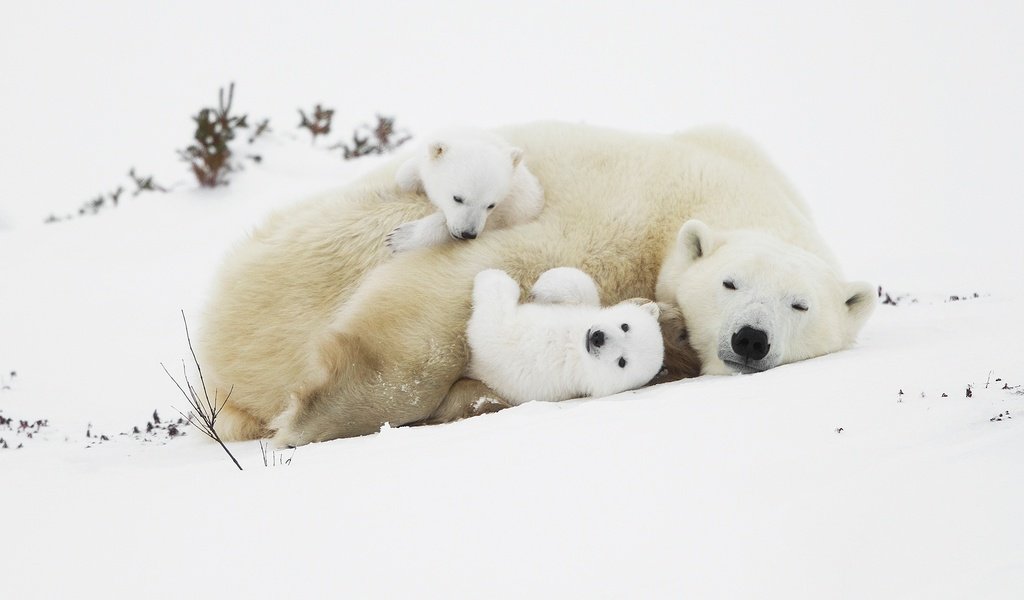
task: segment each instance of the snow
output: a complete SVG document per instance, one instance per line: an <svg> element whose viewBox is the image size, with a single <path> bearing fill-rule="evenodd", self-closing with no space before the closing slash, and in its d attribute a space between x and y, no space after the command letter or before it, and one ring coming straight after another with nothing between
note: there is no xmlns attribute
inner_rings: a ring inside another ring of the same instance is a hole
<svg viewBox="0 0 1024 600"><path fill-rule="evenodd" d="M358 597L556 597L1015 598L1024 595L1024 429L1024 388L1000 389L1024 384L1024 254L1020 140L1024 138L1024 45L1016 39L1024 21L1020 3L781 3L768 7L738 2L587 5L378 2L357 7L321 2L258 5L192 2L168 4L43 2L26 4L0 26L0 67L9 88L0 100L0 344L0 417L49 422L31 438L0 426L0 438L25 445L0 451L0 559L4 597L149 597L335 594ZM186 405L159 365L178 371L187 351L179 310L196 323L211 279L223 253L268 212L349 182L378 163L373 157L345 163L293 126L316 101L338 109L331 142L383 111L417 134L453 124L488 126L550 117L644 131L671 131L708 123L728 123L758 139L806 196L851 278L877 281L901 303L880 306L854 349L752 376L704 377L599 399L528 405L448 425L387 429L379 435L305 446L266 468L257 442L230 445L245 470L239 473L219 448L195 435L127 434L159 413L165 423ZM238 110L270 119L274 133L252 147L265 158L216 191L197 190L173 151L191 138L190 115L233 79ZM41 221L123 184L132 165L174 191L125 198L116 210L46 226Z"/></svg>

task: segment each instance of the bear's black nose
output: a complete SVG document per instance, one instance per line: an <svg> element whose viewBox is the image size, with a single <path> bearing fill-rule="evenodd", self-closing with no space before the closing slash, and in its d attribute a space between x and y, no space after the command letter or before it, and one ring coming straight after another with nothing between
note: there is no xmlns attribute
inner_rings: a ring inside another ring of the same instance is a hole
<svg viewBox="0 0 1024 600"><path fill-rule="evenodd" d="M761 330L753 328L748 326L744 326L732 336L731 343L732 348L738 355L751 360L759 360L764 358L769 352L770 346L767 333Z"/></svg>
<svg viewBox="0 0 1024 600"><path fill-rule="evenodd" d="M474 232L470 232L464 231L460 233L460 238L464 240L472 240L476 238L478 233Z"/></svg>
<svg viewBox="0 0 1024 600"><path fill-rule="evenodd" d="M591 333L590 338L590 345L594 347L600 348L605 342L605 334L600 330L596 330Z"/></svg>

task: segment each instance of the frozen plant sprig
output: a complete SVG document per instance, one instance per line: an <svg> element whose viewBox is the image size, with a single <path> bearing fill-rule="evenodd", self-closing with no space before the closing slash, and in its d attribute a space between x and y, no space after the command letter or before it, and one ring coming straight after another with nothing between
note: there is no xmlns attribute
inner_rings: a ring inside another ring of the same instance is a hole
<svg viewBox="0 0 1024 600"><path fill-rule="evenodd" d="M239 470L243 470L239 463L221 439L215 428L216 420L226 404L233 390L229 390L221 403L218 399L218 390L215 389L214 397L211 399L206 387L201 368L192 344L184 312L182 310L182 316L189 348L193 361L199 376L203 394L200 395L190 381L184 360L182 360L183 377L185 383L184 387L167 369L161 362L161 366L178 388L189 404L191 410L186 414L175 408L188 422L205 435L218 443Z"/></svg>

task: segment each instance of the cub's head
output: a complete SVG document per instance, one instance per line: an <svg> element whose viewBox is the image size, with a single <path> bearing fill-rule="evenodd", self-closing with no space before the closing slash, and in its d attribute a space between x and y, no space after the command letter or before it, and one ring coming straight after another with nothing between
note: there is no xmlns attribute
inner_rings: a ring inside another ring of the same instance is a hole
<svg viewBox="0 0 1024 600"><path fill-rule="evenodd" d="M851 283L841 280L836 270L820 257L765 233L744 230L718 231L697 220L691 220L683 225L662 267L656 291L659 301L677 303L685 318L689 342L699 356L703 373L718 374L759 372L783 364L827 354L850 346L876 304L873 287L866 283Z"/></svg>
<svg viewBox="0 0 1024 600"><path fill-rule="evenodd" d="M450 235L456 239L474 239L483 232L488 216L509 194L514 170L523 158L521 150L484 141L453 139L449 141L434 141L426 147L427 156L422 166L421 173L424 188L431 202L443 211Z"/></svg>
<svg viewBox="0 0 1024 600"><path fill-rule="evenodd" d="M579 340L580 348L584 355L582 362L584 384L592 396L604 396L640 387L649 382L661 370L664 354L662 335L658 320L659 310L655 302L647 302L641 305L630 302L624 302L619 304L596 311L589 327Z"/></svg>

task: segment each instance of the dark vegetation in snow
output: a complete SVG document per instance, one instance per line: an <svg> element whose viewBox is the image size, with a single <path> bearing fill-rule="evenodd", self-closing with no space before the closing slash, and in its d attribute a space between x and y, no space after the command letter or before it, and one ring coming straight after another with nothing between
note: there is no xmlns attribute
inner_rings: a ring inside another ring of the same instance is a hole
<svg viewBox="0 0 1024 600"><path fill-rule="evenodd" d="M250 124L248 114L233 112L234 83L230 83L227 90L220 88L217 105L202 108L191 118L195 126L190 145L176 151L180 159L188 164L190 171L202 189L228 185L231 174L243 169L245 159L260 164L264 157L254 153L245 153L236 143L242 129L252 131L247 140L250 145L262 136L272 133L269 117ZM337 142L327 148L332 151L340 150L345 160L391 152L412 138L407 131L396 128L394 117L377 114L375 123L361 125L352 132L349 140ZM53 223L99 213L107 209L117 208L123 200L126 185L119 185L110 192L100 193L83 203L75 212L61 216L51 213L43 222ZM317 103L309 114L299 108L300 121L297 127L309 131L314 144L319 137L326 138L331 131L335 110ZM145 192L168 192L169 188L156 182L153 175L140 175L133 166L127 174L134 188L130 194L134 198Z"/></svg>
<svg viewBox="0 0 1024 600"><path fill-rule="evenodd" d="M364 125L353 132L349 143L343 142L329 147L333 149L341 149L344 159L349 160L369 155L382 154L391 152L411 139L411 135L407 131L395 129L395 118L377 114L375 125Z"/></svg>
<svg viewBox="0 0 1024 600"><path fill-rule="evenodd" d="M105 209L119 207L125 188L122 184L107 194L102 193L83 203L75 213L60 217L52 213L45 219L44 223L53 223L72 219L78 217L97 214ZM139 175L133 166L128 172L128 176L135 188L130 195L134 198L144 192L167 192L169 189L156 182L153 175Z"/></svg>
<svg viewBox="0 0 1024 600"><path fill-rule="evenodd" d="M907 304L915 304L919 303L919 299L909 294L896 294L885 289L879 285L877 294L881 305L897 306ZM945 298L944 302L954 302L963 301L981 298L981 294L975 292L968 294L952 294Z"/></svg>
<svg viewBox="0 0 1024 600"><path fill-rule="evenodd" d="M299 128L305 128L310 132L312 141L315 143L317 137L324 136L330 133L332 121L334 113L334 109L325 108L321 104L317 103L308 117L302 109L298 109L300 116Z"/></svg>
<svg viewBox="0 0 1024 600"><path fill-rule="evenodd" d="M218 91L218 107L204 107L192 118L196 126L193 136L193 143L178 152L179 157L190 165L191 170L201 187L215 187L228 184L228 173L242 168L237 160L233 159L234 153L230 143L236 138L237 130L248 128L248 115L231 113L234 96L234 83L230 83L226 96L223 87ZM258 163L261 159L257 154L248 157Z"/></svg>
<svg viewBox="0 0 1024 600"><path fill-rule="evenodd" d="M987 376L984 384L969 383L964 386L963 399L973 399L980 396L988 398L999 397L1000 391L1016 395L1024 395L1024 385L1011 385L1001 377L993 378L994 372L990 371ZM1012 420L1011 412L1008 408L988 420L992 422L998 422ZM900 389L897 394L897 402L902 403L905 395L904 390ZM946 392L940 392L940 398L949 398L950 394ZM921 390L920 395L921 400L927 398L927 393Z"/></svg>
<svg viewBox="0 0 1024 600"><path fill-rule="evenodd" d="M128 438L145 443L161 442L165 443L171 439L186 435L185 429L188 425L187 421L183 418L168 420L161 419L157 410L154 410L151 418L144 426L134 425L130 431L123 431L113 435L97 432L90 423L87 427L85 436L88 441L86 447L90 448L116 438Z"/></svg>
<svg viewBox="0 0 1024 600"><path fill-rule="evenodd" d="M23 443L19 438L32 439L35 435L39 434L42 428L48 427L48 420L40 419L33 421L5 417L0 410L0 449L19 449L23 447ZM2 435L4 432L11 440L10 442Z"/></svg>

